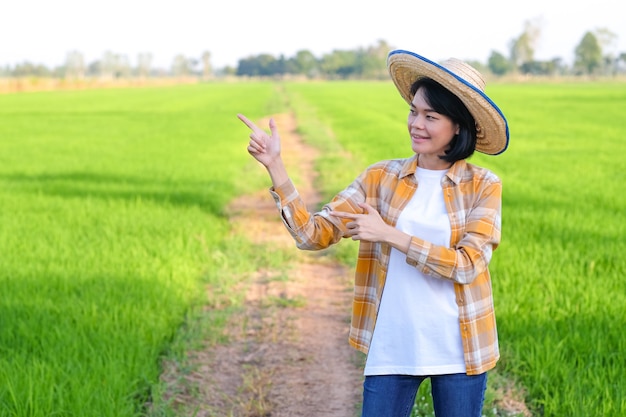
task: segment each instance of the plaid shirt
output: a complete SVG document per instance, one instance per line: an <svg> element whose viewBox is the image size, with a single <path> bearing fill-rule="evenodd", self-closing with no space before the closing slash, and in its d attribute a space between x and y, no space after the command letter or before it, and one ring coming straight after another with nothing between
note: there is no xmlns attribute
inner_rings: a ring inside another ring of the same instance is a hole
<svg viewBox="0 0 626 417"><path fill-rule="evenodd" d="M453 164L442 181L443 193L451 226L451 239L449 247L435 245L413 236L405 261L425 274L454 282L467 374L479 374L493 368L499 358L498 344L490 275L488 267L493 251L499 243L501 231L501 180L490 171L462 160ZM388 224L395 226L398 217L418 186L416 178L417 156L411 158L382 161L371 166L318 213L312 214L307 209L291 181L270 190L286 226L301 250L322 250L344 238L345 221L328 215L331 210L362 213L358 203L365 202L374 207ZM364 241L360 241L356 267L352 318L349 342L355 348L367 354L372 337L388 269L391 247L386 244Z"/></svg>

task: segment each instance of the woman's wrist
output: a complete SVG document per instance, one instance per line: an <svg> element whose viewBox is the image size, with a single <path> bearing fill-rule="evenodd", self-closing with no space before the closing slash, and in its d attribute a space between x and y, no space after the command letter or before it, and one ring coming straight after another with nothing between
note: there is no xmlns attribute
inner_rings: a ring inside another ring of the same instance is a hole
<svg viewBox="0 0 626 417"><path fill-rule="evenodd" d="M289 178L288 174L285 167L281 157L278 157L269 164L266 167L271 179L274 186L279 186L285 183Z"/></svg>
<svg viewBox="0 0 626 417"><path fill-rule="evenodd" d="M392 226L388 226L391 228L388 237L387 243L396 249L406 254L409 250L412 237L409 235L399 230Z"/></svg>

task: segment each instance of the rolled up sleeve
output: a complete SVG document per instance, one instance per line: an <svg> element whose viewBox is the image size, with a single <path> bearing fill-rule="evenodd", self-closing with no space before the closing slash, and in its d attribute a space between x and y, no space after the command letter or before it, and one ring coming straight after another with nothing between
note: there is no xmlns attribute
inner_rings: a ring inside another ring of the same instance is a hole
<svg viewBox="0 0 626 417"><path fill-rule="evenodd" d="M481 189L475 190L473 194L463 189L472 186L476 187L476 183L452 185L444 195L452 228L450 247L434 245L417 237L412 237L410 245L406 258L406 262L426 274L461 284L469 284L478 276L486 271L491 260L493 250L498 246L501 236L501 184L498 179L487 183L481 183ZM468 194L477 196L471 207L466 207Z"/></svg>

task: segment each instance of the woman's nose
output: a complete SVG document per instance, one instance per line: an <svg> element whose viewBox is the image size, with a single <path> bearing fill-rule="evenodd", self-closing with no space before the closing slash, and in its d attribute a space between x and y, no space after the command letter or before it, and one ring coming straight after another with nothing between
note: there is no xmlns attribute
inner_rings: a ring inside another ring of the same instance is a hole
<svg viewBox="0 0 626 417"><path fill-rule="evenodd" d="M409 124L414 127L420 128L423 127L423 123L424 119L418 114L419 115L412 116L409 121Z"/></svg>

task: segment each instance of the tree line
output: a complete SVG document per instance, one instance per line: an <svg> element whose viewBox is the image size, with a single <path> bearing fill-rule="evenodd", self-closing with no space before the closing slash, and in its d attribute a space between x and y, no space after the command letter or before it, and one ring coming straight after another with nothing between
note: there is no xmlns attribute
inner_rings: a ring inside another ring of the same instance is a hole
<svg viewBox="0 0 626 417"><path fill-rule="evenodd" d="M205 51L198 58L176 55L169 69L158 68L153 65L153 56L148 53L139 54L134 67L127 56L107 51L101 58L86 64L83 54L78 51L72 51L67 54L64 65L54 68L26 62L12 66L0 67L0 77L50 77L76 79L92 77L114 79L158 77L197 77L208 79L227 76L248 77L304 77L314 79L387 79L386 61L387 53L393 48L385 40L379 40L377 44L354 50L335 50L320 57L305 49L290 57L261 54L240 59L235 67L212 68L210 51ZM540 26L533 22L526 22L524 30L518 37L511 40L506 54L493 50L486 63L470 61L479 70L498 76L513 74L544 76L567 75L602 75L609 76L626 73L626 52L616 53L609 51L617 36L605 28L586 32L575 48L573 64L569 65L559 56L544 61L535 59L536 47L541 36Z"/></svg>

